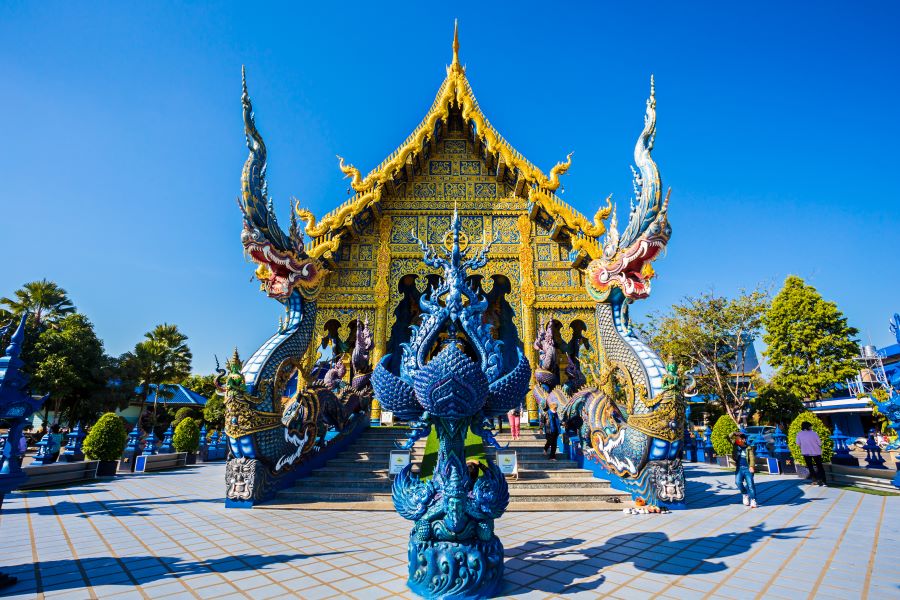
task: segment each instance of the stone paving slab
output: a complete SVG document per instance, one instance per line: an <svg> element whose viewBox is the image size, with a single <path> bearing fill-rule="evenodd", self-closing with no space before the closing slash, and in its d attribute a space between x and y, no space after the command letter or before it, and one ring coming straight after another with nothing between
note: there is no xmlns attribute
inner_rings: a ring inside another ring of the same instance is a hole
<svg viewBox="0 0 900 600"><path fill-rule="evenodd" d="M225 510L222 502L224 465L219 463L145 475L133 475L60 489L10 494L0 513L4 543L0 549L0 566L21 580L3 593L10 598L166 598L350 598L367 599L411 597L406 588L406 546L410 524L393 513L358 511L323 511ZM739 503L730 473L706 466L689 466L689 508L669 515L626 515L611 512L509 513L497 522L497 530L506 548L506 598L721 598L900 598L900 573L895 566L900 543L900 497L881 497L833 488L810 487L795 477L756 476L761 508L750 510Z"/></svg>

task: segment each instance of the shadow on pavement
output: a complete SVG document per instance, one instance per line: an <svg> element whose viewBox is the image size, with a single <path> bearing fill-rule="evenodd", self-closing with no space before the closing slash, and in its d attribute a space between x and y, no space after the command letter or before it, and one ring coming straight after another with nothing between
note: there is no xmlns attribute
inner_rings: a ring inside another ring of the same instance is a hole
<svg viewBox="0 0 900 600"><path fill-rule="evenodd" d="M245 571L255 571L269 565L284 563L320 556L343 554L347 552L334 551L313 554L237 555L198 561L185 560L181 558L162 556L132 556L119 559L104 557L47 561L2 569L7 573L16 575L19 579L18 583L4 590L4 595L22 593L29 589L40 593L68 590L85 590L85 584L80 577L62 579L53 575L63 573L79 574L79 567L87 575L92 586L113 585L133 585L132 579L124 572L123 566L141 586L158 581L173 580L183 577L213 573L224 574ZM35 585L34 572L35 566L41 575L41 585Z"/></svg>
<svg viewBox="0 0 900 600"><path fill-rule="evenodd" d="M92 500L80 502L66 501L54 502L48 505L10 508L4 508L1 514L6 515L17 513L35 515L63 516L72 515L84 518L97 515L107 515L116 517L145 515L160 507L184 504L213 503L223 504L223 499L205 499L189 496L185 497L151 498L137 498L121 500L110 499L102 500Z"/></svg>

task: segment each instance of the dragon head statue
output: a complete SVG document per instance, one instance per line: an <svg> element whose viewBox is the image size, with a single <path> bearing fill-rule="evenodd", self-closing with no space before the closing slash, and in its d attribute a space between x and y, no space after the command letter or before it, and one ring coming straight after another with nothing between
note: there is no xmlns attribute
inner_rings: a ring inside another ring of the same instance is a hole
<svg viewBox="0 0 900 600"><path fill-rule="evenodd" d="M669 194L663 199L661 193L661 181L658 169L651 156L656 132L656 105L654 85L651 76L651 92L647 104L644 127L635 147L634 156L639 172L635 171L633 180L635 197L631 207L628 224L624 232L619 233L616 212L613 208L610 226L603 244L602 255L589 263L586 269L586 287L590 295L598 302L606 301L614 289L619 289L626 299L633 300L647 298L650 293L650 283L655 274L651 264L666 247L671 234L667 213Z"/></svg>
<svg viewBox="0 0 900 600"><path fill-rule="evenodd" d="M320 262L307 254L302 234L296 222L296 211L292 210L289 232L285 233L277 222L272 201L267 192L266 173L266 147L257 129L244 73L242 101L244 126L249 155L242 171L241 183L242 191L240 205L244 218L241 240L247 254L258 266L256 273L262 288L270 297L284 301L297 289L306 299L315 297L320 284L328 272Z"/></svg>

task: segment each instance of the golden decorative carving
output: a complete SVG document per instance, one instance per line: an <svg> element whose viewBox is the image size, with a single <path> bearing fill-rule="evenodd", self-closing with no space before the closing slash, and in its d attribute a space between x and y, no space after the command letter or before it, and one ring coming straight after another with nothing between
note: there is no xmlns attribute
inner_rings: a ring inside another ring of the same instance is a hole
<svg viewBox="0 0 900 600"><path fill-rule="evenodd" d="M388 279L390 271L391 255L391 248L390 243L392 227L392 217L387 215L382 217L379 223L379 234L376 264L376 282L375 287L376 317L374 323L374 341L373 364L377 363L385 353L387 338L387 309L390 292L388 285Z"/></svg>

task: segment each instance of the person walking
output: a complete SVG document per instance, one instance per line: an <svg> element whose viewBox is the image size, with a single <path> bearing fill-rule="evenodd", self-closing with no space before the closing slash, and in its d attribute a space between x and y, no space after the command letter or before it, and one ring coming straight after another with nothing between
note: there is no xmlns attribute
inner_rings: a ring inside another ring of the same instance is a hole
<svg viewBox="0 0 900 600"><path fill-rule="evenodd" d="M545 431L546 442L544 448L544 453L548 455L550 460L556 460L557 444L560 432L560 420L556 411L557 405L550 405L546 414L546 420Z"/></svg>
<svg viewBox="0 0 900 600"><path fill-rule="evenodd" d="M736 467L735 476L735 483L742 496L742 503L751 508L757 508L754 474L755 470L755 453L753 447L748 445L746 435L741 431L736 431L731 436L733 444L732 457Z"/></svg>
<svg viewBox="0 0 900 600"><path fill-rule="evenodd" d="M826 478L823 465L822 456L821 440L818 434L812 429L812 425L807 421L801 422L801 431L797 433L796 442L800 449L807 467L813 480L820 486L826 485Z"/></svg>
<svg viewBox="0 0 900 600"><path fill-rule="evenodd" d="M507 415L509 421L512 438L514 440L519 440L520 430L520 416L521 412L519 407L515 407L508 412Z"/></svg>

